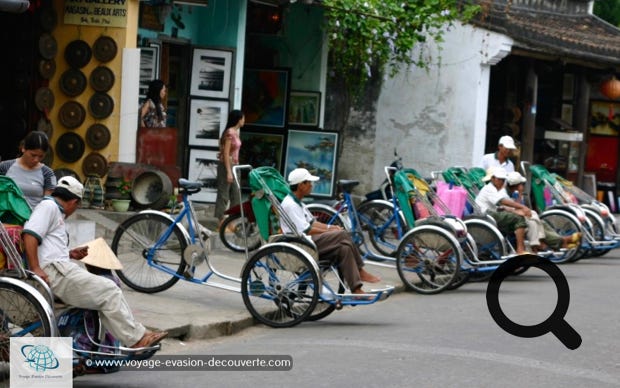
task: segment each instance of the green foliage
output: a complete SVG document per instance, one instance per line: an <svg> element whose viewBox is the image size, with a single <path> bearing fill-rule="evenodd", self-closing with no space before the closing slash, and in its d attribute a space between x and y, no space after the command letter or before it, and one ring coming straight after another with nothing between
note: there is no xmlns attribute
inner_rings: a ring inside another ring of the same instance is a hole
<svg viewBox="0 0 620 388"><path fill-rule="evenodd" d="M123 195L127 195L131 194L132 186L132 182L128 180L127 180L123 177L117 187L118 191Z"/></svg>
<svg viewBox="0 0 620 388"><path fill-rule="evenodd" d="M479 7L465 4L461 1L447 0L324 0L320 3L326 8L326 29L330 46L331 64L334 70L344 77L349 92L354 96L358 96L367 80L387 72L391 76L396 75L402 66L407 67L413 65L423 67L427 65L422 57L412 57L411 51L416 44L425 42L429 39L441 42L445 28L457 20L467 21L478 11ZM373 74L373 69L377 69L379 74Z"/></svg>
<svg viewBox="0 0 620 388"><path fill-rule="evenodd" d="M620 26L620 1L616 0L599 0L594 2L594 14L606 21L615 26Z"/></svg>

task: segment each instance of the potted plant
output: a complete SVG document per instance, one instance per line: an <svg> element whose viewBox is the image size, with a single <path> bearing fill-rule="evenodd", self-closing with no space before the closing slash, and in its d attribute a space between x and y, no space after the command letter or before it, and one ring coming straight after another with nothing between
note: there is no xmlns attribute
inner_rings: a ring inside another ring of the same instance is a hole
<svg viewBox="0 0 620 388"><path fill-rule="evenodd" d="M122 195L120 199L112 199L112 207L117 211L127 211L131 202L130 196L131 196L132 185L131 181L127 180L123 177L119 183L117 187L118 192Z"/></svg>

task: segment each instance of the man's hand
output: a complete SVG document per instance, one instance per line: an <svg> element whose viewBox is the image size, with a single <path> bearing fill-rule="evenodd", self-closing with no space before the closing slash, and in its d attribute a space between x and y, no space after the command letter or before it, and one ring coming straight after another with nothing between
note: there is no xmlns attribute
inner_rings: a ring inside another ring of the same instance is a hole
<svg viewBox="0 0 620 388"><path fill-rule="evenodd" d="M324 223L317 221L316 221L312 223L311 231L310 229L309 233L310 235L319 234L332 231L339 231L343 229L342 227L335 225L328 225Z"/></svg>
<svg viewBox="0 0 620 388"><path fill-rule="evenodd" d="M88 246L84 246L82 247L78 247L71 250L70 250L69 254L71 259L77 260L81 260L82 259L88 255Z"/></svg>
<svg viewBox="0 0 620 388"><path fill-rule="evenodd" d="M34 274L38 276L43 280L49 285L49 280L47 274L39 267L32 271Z"/></svg>

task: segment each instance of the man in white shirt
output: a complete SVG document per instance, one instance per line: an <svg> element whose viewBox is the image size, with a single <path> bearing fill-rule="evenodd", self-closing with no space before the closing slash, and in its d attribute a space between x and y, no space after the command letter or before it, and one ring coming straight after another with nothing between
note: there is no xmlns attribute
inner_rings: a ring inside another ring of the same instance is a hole
<svg viewBox="0 0 620 388"><path fill-rule="evenodd" d="M496 221L498 228L502 233L507 234L514 233L516 240L516 248L517 254L526 253L525 244L525 239L527 224L526 218L531 217L531 210L526 206L510 199L504 186L508 175L504 169L497 167L492 167L488 169L483 181L488 182L480 191L476 197L475 201L483 213L490 215Z"/></svg>
<svg viewBox="0 0 620 388"><path fill-rule="evenodd" d="M380 278L367 272L363 267L364 263L348 232L336 225L328 225L317 221L301 200L312 191L312 182L318 181L319 177L312 175L307 169L297 168L289 173L288 182L293 194L287 195L281 204L282 209L293 223L296 231L310 236L317 247L319 258L328 259L337 264L343 274L344 278L353 294L364 294L361 282L378 283ZM286 222L281 222L282 233L294 233Z"/></svg>
<svg viewBox="0 0 620 388"><path fill-rule="evenodd" d="M509 158L511 156L512 150L517 150L513 138L510 136L503 136L499 139L498 146L498 151L493 153L485 154L482 159L480 166L486 171L491 167L501 167L507 172L511 172L515 171L514 164Z"/></svg>
<svg viewBox="0 0 620 388"><path fill-rule="evenodd" d="M69 250L68 234L66 228L65 219L74 213L79 206L83 195L83 185L76 179L70 176L60 178L50 198L46 197L35 207L30 218L23 227L23 241L29 269L48 283L53 293L65 303L75 307L99 311L103 325L122 343L133 348L141 348L153 346L167 336L167 332L158 332L146 330L144 326L135 320L120 288L109 278L92 274L70 259L80 260L88 255L88 246Z"/></svg>

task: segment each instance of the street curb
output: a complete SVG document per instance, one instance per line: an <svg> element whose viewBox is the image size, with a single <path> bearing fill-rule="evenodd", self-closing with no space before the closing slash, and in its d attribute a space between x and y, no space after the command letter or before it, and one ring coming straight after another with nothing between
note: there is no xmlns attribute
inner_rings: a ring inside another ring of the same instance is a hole
<svg viewBox="0 0 620 388"><path fill-rule="evenodd" d="M262 324L253 318L246 309L247 317L232 320L224 319L220 321L201 325L191 324L170 328L163 328L159 327L151 329L161 330L165 330L169 332L169 337L185 341L211 339L238 334L246 329ZM414 294L416 293L408 290L402 282L398 285L395 285L392 296L398 293L407 292ZM339 311L337 309L335 313Z"/></svg>

